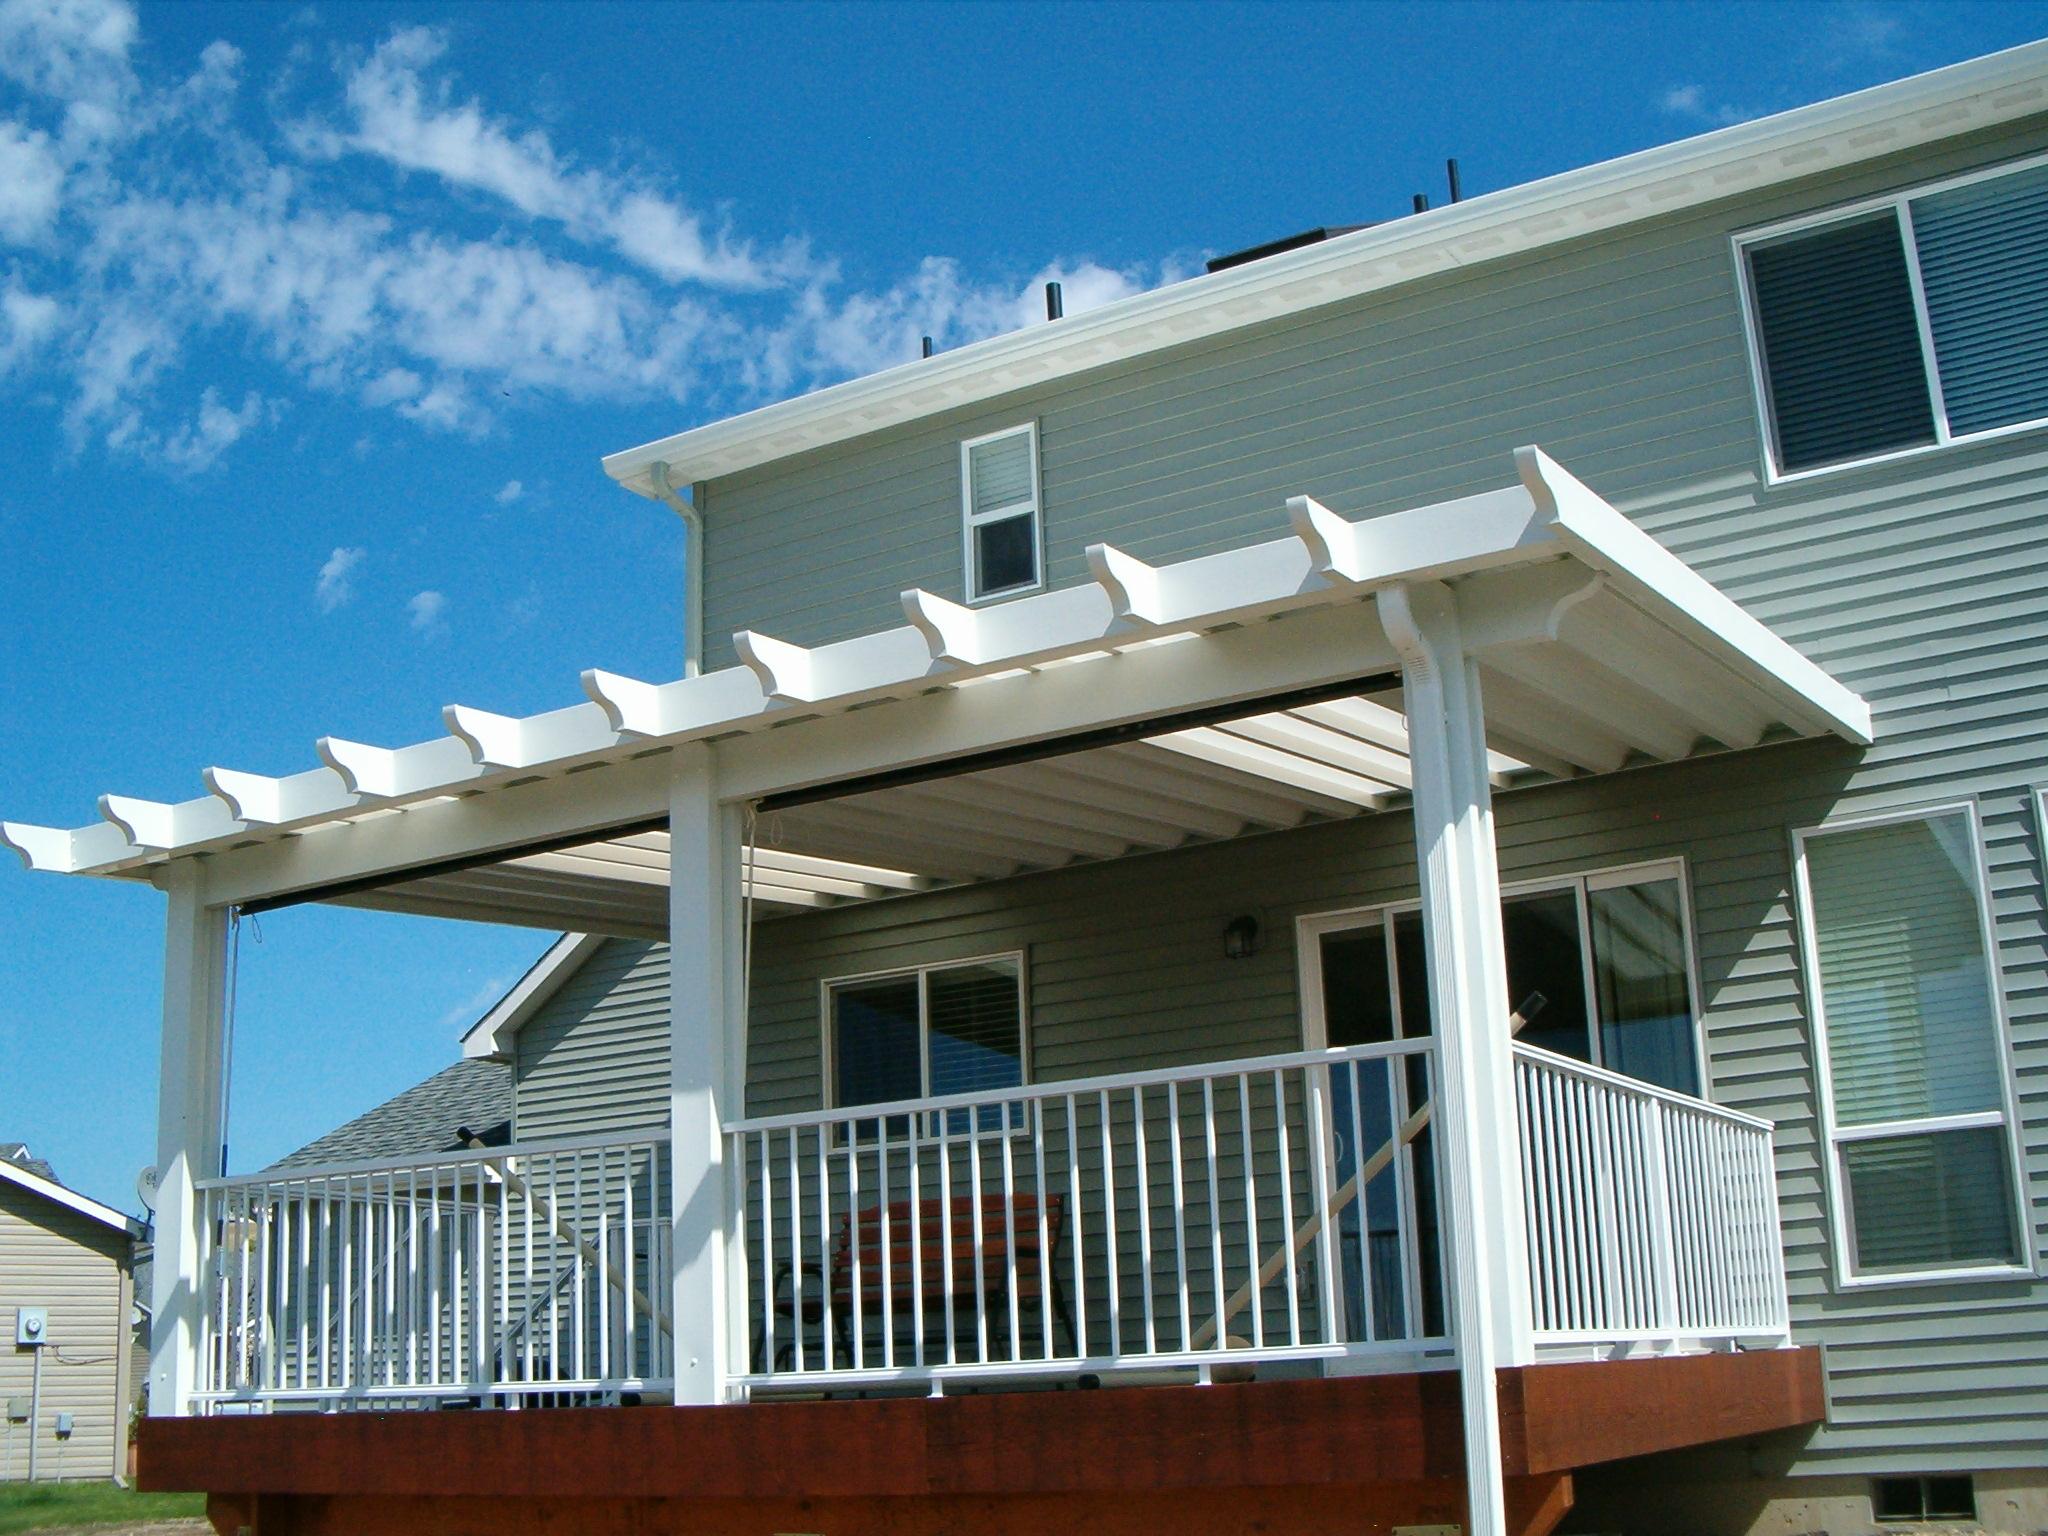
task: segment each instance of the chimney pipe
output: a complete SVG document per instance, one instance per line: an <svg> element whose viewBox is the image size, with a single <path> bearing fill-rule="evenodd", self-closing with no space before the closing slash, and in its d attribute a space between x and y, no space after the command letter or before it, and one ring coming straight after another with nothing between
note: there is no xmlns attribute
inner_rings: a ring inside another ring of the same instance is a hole
<svg viewBox="0 0 2048 1536"><path fill-rule="evenodd" d="M1055 280L1045 284L1045 293L1047 317L1048 321L1055 321L1063 317L1063 298L1061 284Z"/></svg>
<svg viewBox="0 0 2048 1536"><path fill-rule="evenodd" d="M1459 164L1457 158L1449 158L1446 163L1448 185L1450 202L1454 204L1462 201L1462 191Z"/></svg>
<svg viewBox="0 0 2048 1536"><path fill-rule="evenodd" d="M922 357L927 359L933 356L935 352L935 346L933 337L925 334L922 338Z"/></svg>

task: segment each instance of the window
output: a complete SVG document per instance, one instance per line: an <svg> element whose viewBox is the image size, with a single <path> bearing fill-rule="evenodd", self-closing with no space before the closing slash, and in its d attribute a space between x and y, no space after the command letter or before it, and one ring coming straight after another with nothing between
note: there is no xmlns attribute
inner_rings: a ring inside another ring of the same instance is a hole
<svg viewBox="0 0 2048 1536"><path fill-rule="evenodd" d="M1805 954L1844 1279L1951 1277L1973 1271L2009 1272L2023 1263L2008 1068L1974 809L1966 806L1844 823L1801 832L1797 840Z"/></svg>
<svg viewBox="0 0 2048 1536"><path fill-rule="evenodd" d="M1042 585L1038 458L1035 427L1029 424L962 443L963 507L967 597L972 601L1030 591Z"/></svg>
<svg viewBox="0 0 2048 1536"><path fill-rule="evenodd" d="M1525 1018L1517 1039L1684 1093L1697 1094L1700 1084L1689 928L1682 865L1668 861L1507 888L1501 914L1511 1004ZM1304 949L1315 945L1309 1036L1311 1043L1333 1047L1431 1034L1420 911L1408 904L1368 914L1336 914L1305 920Z"/></svg>
<svg viewBox="0 0 2048 1536"><path fill-rule="evenodd" d="M1914 1522L1932 1520L1958 1520L1973 1521L1977 1518L1973 1478L1965 1475L1887 1477L1875 1479L1872 1490L1873 1517L1880 1521Z"/></svg>
<svg viewBox="0 0 2048 1536"><path fill-rule="evenodd" d="M1773 468L1784 476L1879 458L2048 422L2048 162L1947 181L1741 239L1739 246L1748 301L1747 320Z"/></svg>
<svg viewBox="0 0 2048 1536"><path fill-rule="evenodd" d="M1014 1088L1025 1082L1022 955L1008 955L826 983L827 1078L832 1106L841 1107ZM1001 1129L1007 1115L1001 1106L983 1113L981 1129ZM968 1129L964 1110L947 1117L949 1132ZM907 1122L897 1116L888 1125L889 1134L900 1134ZM874 1136L876 1122L864 1122L859 1134Z"/></svg>

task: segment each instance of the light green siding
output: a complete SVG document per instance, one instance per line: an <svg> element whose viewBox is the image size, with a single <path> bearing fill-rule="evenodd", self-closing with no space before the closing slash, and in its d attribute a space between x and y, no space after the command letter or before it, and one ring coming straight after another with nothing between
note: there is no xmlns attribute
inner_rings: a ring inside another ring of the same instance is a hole
<svg viewBox="0 0 2048 1536"><path fill-rule="evenodd" d="M1502 796L1499 833L1508 878L1680 854L1689 859L1715 1099L1773 1118L1798 1337L1827 1343L1834 1421L1799 1461L1805 1472L2048 1466L2048 1286L2017 1281L1837 1291L1790 881L1791 830L1840 812L1975 798L1984 819L1999 957L2022 1095L2032 1249L2039 1258L2048 1181L2048 917L2032 788L2048 775L2048 434L2026 434L1776 487L1765 484L1729 238L1737 230L2048 147L2048 124L2033 125L1254 329L715 482L708 492L707 651L717 665L735 627L814 644L901 622L895 594L912 585L960 596L958 439L1033 418L1041 431L1048 575L1056 586L1085 580L1084 546L1103 539L1161 561L1278 535L1285 495L1304 491L1355 517L1501 484L1513 445L1535 441L1875 706L1877 746L1797 745ZM1288 1048L1298 1037L1291 917L1407 895L1414 883L1408 823L1399 815L763 925L755 959L752 1111L792 1110L817 1102L818 982L831 974L1023 947L1029 954L1036 1073L1055 1077ZM1257 913L1270 941L1251 961L1222 959L1222 924L1241 909ZM587 1092L623 1094L637 1084L591 1072Z"/></svg>
<svg viewBox="0 0 2048 1536"><path fill-rule="evenodd" d="M529 1140L666 1129L668 1114L668 947L638 940L614 939L601 943L514 1036L514 1137Z"/></svg>

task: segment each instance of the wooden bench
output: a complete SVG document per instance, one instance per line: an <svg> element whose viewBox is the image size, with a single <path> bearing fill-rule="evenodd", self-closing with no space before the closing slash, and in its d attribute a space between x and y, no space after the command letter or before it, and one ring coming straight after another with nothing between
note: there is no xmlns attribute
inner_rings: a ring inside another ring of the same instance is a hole
<svg viewBox="0 0 2048 1536"><path fill-rule="evenodd" d="M1044 1243L1040 1239L1041 1200L1036 1194L982 1195L979 1285L973 1196L891 1201L887 1207L887 1264L884 1260L884 1207L877 1205L838 1217L830 1267L831 1319L836 1346L835 1367L850 1363L855 1287L855 1241L859 1244L858 1284L863 1326L885 1318L884 1280L891 1321L913 1311L921 1266L923 1310L915 1325L929 1338L934 1324L943 1332L949 1277L956 1337L974 1337L977 1299L986 1306L992 1355L1000 1353L992 1341L1009 1339L1009 1284L1013 1258L1019 1325L1027 1330L1040 1322L1047 1299L1072 1348L1078 1339L1059 1267L1064 1232L1065 1196L1056 1192L1043 1197ZM779 1264L773 1282L775 1312L791 1322L791 1337L778 1343L776 1369L786 1369L793 1362L796 1327L819 1327L824 1315L824 1285L805 1284L799 1321L790 1263ZM823 1354L806 1348L806 1368L817 1368ZM807 1262L801 1267L805 1276L819 1277L819 1266ZM761 1350L757 1340L755 1369L761 1369Z"/></svg>

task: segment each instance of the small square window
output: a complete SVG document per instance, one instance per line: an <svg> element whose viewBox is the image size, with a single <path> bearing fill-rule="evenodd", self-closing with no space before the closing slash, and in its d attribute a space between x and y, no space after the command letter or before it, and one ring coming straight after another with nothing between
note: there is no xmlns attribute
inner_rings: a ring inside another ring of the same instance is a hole
<svg viewBox="0 0 2048 1536"><path fill-rule="evenodd" d="M1030 591L1042 586L1039 478L1035 427L1027 424L962 444L963 510L967 597L972 601Z"/></svg>

